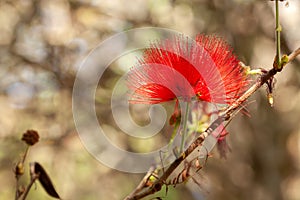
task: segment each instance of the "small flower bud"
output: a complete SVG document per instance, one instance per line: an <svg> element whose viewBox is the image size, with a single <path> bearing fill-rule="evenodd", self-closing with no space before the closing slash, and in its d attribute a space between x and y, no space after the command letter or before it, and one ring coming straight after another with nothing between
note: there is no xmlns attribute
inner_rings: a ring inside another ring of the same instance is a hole
<svg viewBox="0 0 300 200"><path fill-rule="evenodd" d="M170 118L169 120L169 124L172 125L179 123L181 119L181 114L179 113L174 112Z"/></svg>
<svg viewBox="0 0 300 200"><path fill-rule="evenodd" d="M15 172L16 176L20 176L24 174L24 166L22 162L20 162L16 165L15 170Z"/></svg>
<svg viewBox="0 0 300 200"><path fill-rule="evenodd" d="M275 106L274 105L274 101L272 93L269 93L268 96L268 101L271 107Z"/></svg>

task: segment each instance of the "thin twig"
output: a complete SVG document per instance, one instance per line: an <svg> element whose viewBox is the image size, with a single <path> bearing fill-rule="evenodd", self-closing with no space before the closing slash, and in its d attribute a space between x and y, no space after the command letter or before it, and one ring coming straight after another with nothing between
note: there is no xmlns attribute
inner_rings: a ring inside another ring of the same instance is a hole
<svg viewBox="0 0 300 200"><path fill-rule="evenodd" d="M132 190L132 193L127 196L124 200L128 200L132 198L130 197L133 197L145 187L148 181L155 169L155 167L153 166L151 166L147 173L139 184L133 192Z"/></svg>
<svg viewBox="0 0 300 200"><path fill-rule="evenodd" d="M280 49L281 41L280 34L282 30L282 28L280 24L279 17L279 4L278 0L276 0L275 5L275 9L276 25L276 59L275 57L277 65L280 65L281 58L281 54L280 50L282 49Z"/></svg>
<svg viewBox="0 0 300 200"><path fill-rule="evenodd" d="M18 200L20 196L21 194L22 196L22 194L19 189L20 185L19 184L20 177L23 175L24 171L24 164L29 151L30 147L31 146L27 145L25 152L22 157L21 159L22 160L18 162L15 168L15 172L14 170L16 181L16 187L15 196L15 200Z"/></svg>
<svg viewBox="0 0 300 200"><path fill-rule="evenodd" d="M30 147L31 146L27 145L26 149L21 162L24 164L25 162L25 160L28 154Z"/></svg>
<svg viewBox="0 0 300 200"><path fill-rule="evenodd" d="M189 113L189 108L190 104L187 100L185 107L186 105L185 109L185 113L183 121L183 126L182 135L180 149L180 153L182 153L184 149L185 143L185 138L187 134L187 124Z"/></svg>
<svg viewBox="0 0 300 200"><path fill-rule="evenodd" d="M34 183L39 177L39 176L40 175L37 174L33 175L33 176L30 181L30 182L27 186L25 190L20 199L21 200L25 200L31 188Z"/></svg>
<svg viewBox="0 0 300 200"><path fill-rule="evenodd" d="M35 173L35 170L34 165L30 164L30 182L27 186L24 192L19 198L21 200L25 200L32 186L37 179L39 179L40 174L39 173Z"/></svg>
<svg viewBox="0 0 300 200"><path fill-rule="evenodd" d="M264 84L272 78L273 78L276 73L282 70L274 67L265 73L256 81L254 85L249 88L243 95L232 104L225 109L219 116L205 131L201 133L189 147L173 162L157 181L154 182L152 186L143 191L139 190L141 193L136 192L132 193L125 198L125 200L137 200L160 191L162 187L166 182L169 177L174 171L185 159L188 156L199 146L200 146L208 135L209 135L225 121L228 121L231 117L232 113L238 108L258 89ZM288 56L288 61L284 65L288 64L296 58L300 53L300 48L299 48L293 52ZM144 179L143 179L138 188L144 188L145 184ZM145 177L149 177L149 173Z"/></svg>
<svg viewBox="0 0 300 200"><path fill-rule="evenodd" d="M300 48L297 49L288 56L288 62L290 62L295 59L299 54L300 56Z"/></svg>

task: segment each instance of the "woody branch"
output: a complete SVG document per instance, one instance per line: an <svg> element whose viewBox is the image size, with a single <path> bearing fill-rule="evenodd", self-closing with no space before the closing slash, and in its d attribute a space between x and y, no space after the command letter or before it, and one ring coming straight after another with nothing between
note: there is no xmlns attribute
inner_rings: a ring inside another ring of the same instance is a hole
<svg viewBox="0 0 300 200"><path fill-rule="evenodd" d="M147 181L152 174L150 170L142 180L138 186L131 194L127 196L124 200L137 200L160 191L162 187L170 176L175 170L185 159L188 156L198 147L202 144L206 137L208 136L225 121L229 120L234 112L256 91L262 86L273 78L277 73L282 71L283 67L295 59L300 53L300 48L298 48L289 55L288 56L284 55L278 65L275 58L273 68L263 73L249 89L234 102L225 109L219 116L216 120L212 122L210 126L195 139L194 142L190 144L186 150L174 161L170 165L158 179L154 183L151 187L147 187Z"/></svg>

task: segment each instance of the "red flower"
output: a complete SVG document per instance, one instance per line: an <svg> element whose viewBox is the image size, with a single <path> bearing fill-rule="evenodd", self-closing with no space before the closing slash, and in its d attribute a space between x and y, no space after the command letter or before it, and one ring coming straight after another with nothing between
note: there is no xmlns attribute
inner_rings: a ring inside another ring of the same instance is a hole
<svg viewBox="0 0 300 200"><path fill-rule="evenodd" d="M198 35L192 43L188 38L180 37L163 41L152 45L144 51L143 58L139 61L139 65L132 68L129 74L127 83L130 90L131 90L130 103L135 103L154 104L169 101L176 99L181 99L185 101L189 101L194 98L204 101L216 103L226 103L230 104L244 92L246 88L247 82L246 74L243 68L239 65L239 61L233 53L230 47L220 38L213 36Z"/></svg>

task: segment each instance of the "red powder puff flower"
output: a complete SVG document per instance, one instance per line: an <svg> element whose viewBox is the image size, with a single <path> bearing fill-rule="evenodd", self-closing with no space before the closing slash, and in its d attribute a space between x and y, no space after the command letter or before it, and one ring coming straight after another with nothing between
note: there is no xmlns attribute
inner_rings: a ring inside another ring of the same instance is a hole
<svg viewBox="0 0 300 200"><path fill-rule="evenodd" d="M213 36L198 35L195 40L191 42L188 38L182 37L166 40L156 44L153 44L145 50L142 58L139 62L137 66L133 67L129 73L128 77L127 84L131 92L129 101L132 103L155 104L176 99L180 99L184 101L189 101L196 98L200 100L214 103L229 104L239 97L246 90L247 78L244 69L239 65L239 61L233 53L230 47L220 38Z"/></svg>

